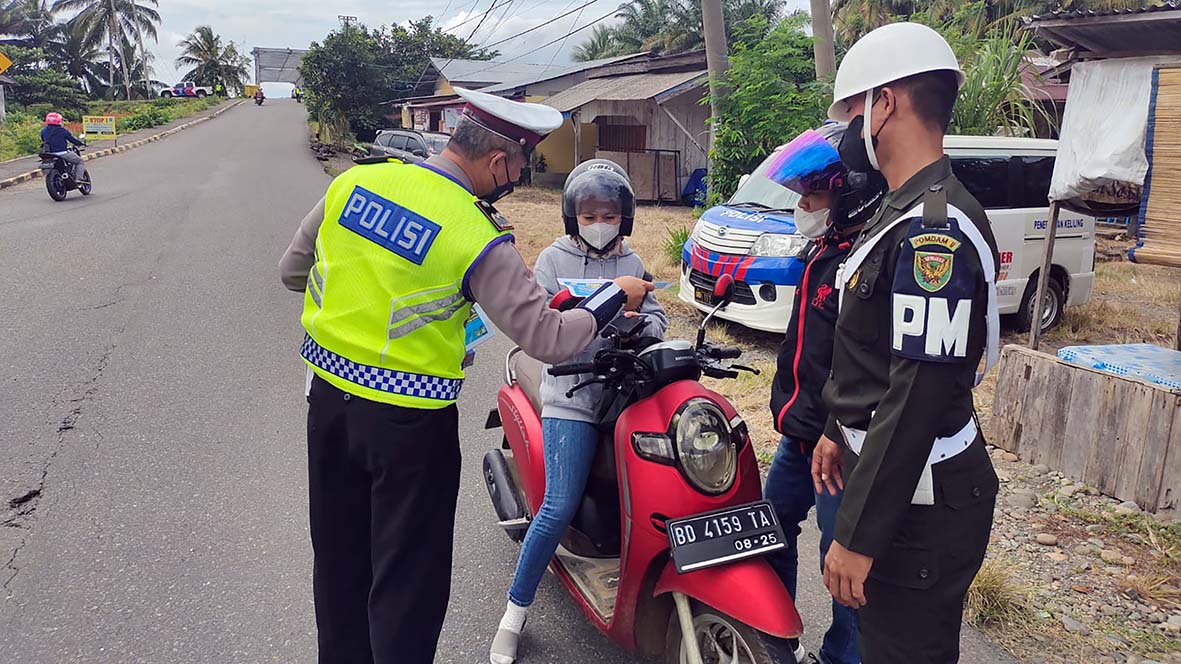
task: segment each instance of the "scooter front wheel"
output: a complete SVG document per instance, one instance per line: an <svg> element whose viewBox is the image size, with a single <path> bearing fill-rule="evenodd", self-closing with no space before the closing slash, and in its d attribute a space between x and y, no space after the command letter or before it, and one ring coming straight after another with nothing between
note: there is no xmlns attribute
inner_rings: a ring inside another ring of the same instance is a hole
<svg viewBox="0 0 1181 664"><path fill-rule="evenodd" d="M797 640L782 639L758 631L746 624L710 607L694 601L691 605L693 629L703 664L791 664L800 661L797 657L803 653ZM688 649L682 637L682 631L676 610L671 613L667 631L664 660L664 664L690 664Z"/></svg>

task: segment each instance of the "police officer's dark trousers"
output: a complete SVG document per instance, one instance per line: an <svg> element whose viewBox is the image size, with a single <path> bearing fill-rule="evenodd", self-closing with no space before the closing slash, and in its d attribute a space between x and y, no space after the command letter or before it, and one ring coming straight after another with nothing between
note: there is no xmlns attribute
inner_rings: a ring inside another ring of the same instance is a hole
<svg viewBox="0 0 1181 664"><path fill-rule="evenodd" d="M987 453L981 436L964 452L932 467L936 498L934 506L911 505L886 556L875 560L865 587L867 605L858 611L860 648L863 664L950 664L958 661L962 613L966 594L984 559L989 538L998 486L998 482Z"/></svg>
<svg viewBox="0 0 1181 664"><path fill-rule="evenodd" d="M440 410L412 409L374 402L343 392L317 377L313 381L309 398L308 431L310 525L314 556L313 580L320 664L431 664L449 599L453 530L460 471L457 408L453 405Z"/></svg>

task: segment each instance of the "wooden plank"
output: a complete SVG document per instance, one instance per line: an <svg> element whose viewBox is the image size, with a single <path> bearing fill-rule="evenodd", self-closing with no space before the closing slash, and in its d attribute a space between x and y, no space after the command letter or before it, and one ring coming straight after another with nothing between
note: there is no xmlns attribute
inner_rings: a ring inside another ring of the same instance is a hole
<svg viewBox="0 0 1181 664"><path fill-rule="evenodd" d="M1016 351L1012 345L1003 348L999 362L997 380L994 395L992 426L993 439L991 443L1005 450L1012 451L1018 426L1022 415L1027 378L1025 372L1030 366L1031 357Z"/></svg>
<svg viewBox="0 0 1181 664"><path fill-rule="evenodd" d="M1172 420L1172 426L1166 446L1166 454L1160 484L1160 494L1156 506L1157 510L1181 508L1181 408L1177 407L1175 402Z"/></svg>
<svg viewBox="0 0 1181 664"><path fill-rule="evenodd" d="M1118 378L1113 376L1102 380L1102 388L1099 406L1100 415L1096 427L1093 431L1091 451L1083 477L1084 482L1097 488L1102 492L1109 495L1115 495L1115 478L1125 450L1124 442L1122 434L1129 407L1128 401L1120 397L1117 384Z"/></svg>
<svg viewBox="0 0 1181 664"><path fill-rule="evenodd" d="M1052 364L1054 383L1046 394L1046 400L1052 400L1054 407L1041 419L1042 424L1040 444L1042 448L1038 463L1042 463L1054 468L1061 468L1063 452L1067 439L1064 433L1072 416L1077 416L1079 406L1075 403L1081 396L1075 388L1089 379L1075 371L1055 358L1043 361L1048 365Z"/></svg>
<svg viewBox="0 0 1181 664"><path fill-rule="evenodd" d="M1161 479L1164 473L1166 459L1173 434L1173 423L1178 411L1181 410L1181 400L1175 394L1161 390L1154 390L1145 427L1145 444L1138 469L1134 500L1144 509L1155 510L1161 494Z"/></svg>
<svg viewBox="0 0 1181 664"><path fill-rule="evenodd" d="M1136 490L1146 444L1147 426L1151 414L1155 390L1147 384L1128 383L1123 385L1123 394L1116 397L1128 404L1127 416L1121 422L1123 430L1121 436L1122 440L1123 458L1114 469L1115 475L1114 495L1121 500L1136 500Z"/></svg>
<svg viewBox="0 0 1181 664"><path fill-rule="evenodd" d="M1068 419L1067 427L1063 433L1064 438L1058 470L1074 480L1084 481L1086 468L1099 419L1102 402L1104 381L1094 372L1080 371L1077 380L1072 381L1072 403L1075 409L1075 417Z"/></svg>
<svg viewBox="0 0 1181 664"><path fill-rule="evenodd" d="M1026 392L1023 398L1026 402L1023 408L1020 434L1016 440L1014 452L1032 463L1044 463L1042 423L1046 416L1048 410L1054 408L1056 397L1052 397L1049 391L1054 367L1052 363L1038 358L1031 358L1032 362L1026 387Z"/></svg>

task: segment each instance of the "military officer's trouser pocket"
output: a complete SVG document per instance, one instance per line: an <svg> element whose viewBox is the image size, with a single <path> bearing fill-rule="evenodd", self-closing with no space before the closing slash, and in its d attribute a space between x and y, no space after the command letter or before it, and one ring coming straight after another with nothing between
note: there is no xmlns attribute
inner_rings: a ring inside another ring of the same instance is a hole
<svg viewBox="0 0 1181 664"><path fill-rule="evenodd" d="M869 576L885 584L918 590L925 590L934 586L939 579L939 555L934 547L897 545L892 546L885 556L874 560Z"/></svg>

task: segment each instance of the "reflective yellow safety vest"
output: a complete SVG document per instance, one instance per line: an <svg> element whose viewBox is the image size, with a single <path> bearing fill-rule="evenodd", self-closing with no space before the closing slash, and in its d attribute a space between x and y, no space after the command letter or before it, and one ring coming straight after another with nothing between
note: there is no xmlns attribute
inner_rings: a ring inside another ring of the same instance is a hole
<svg viewBox="0 0 1181 664"><path fill-rule="evenodd" d="M392 161L353 167L332 181L325 200L325 216L316 240L314 264L309 275L301 321L307 333L301 355L319 377L344 391L369 400L416 408L439 409L456 401L463 379L462 361L465 354L465 325L473 305L465 286L469 269L491 244L512 239L494 211L482 206L472 194L451 179L422 166Z"/></svg>

